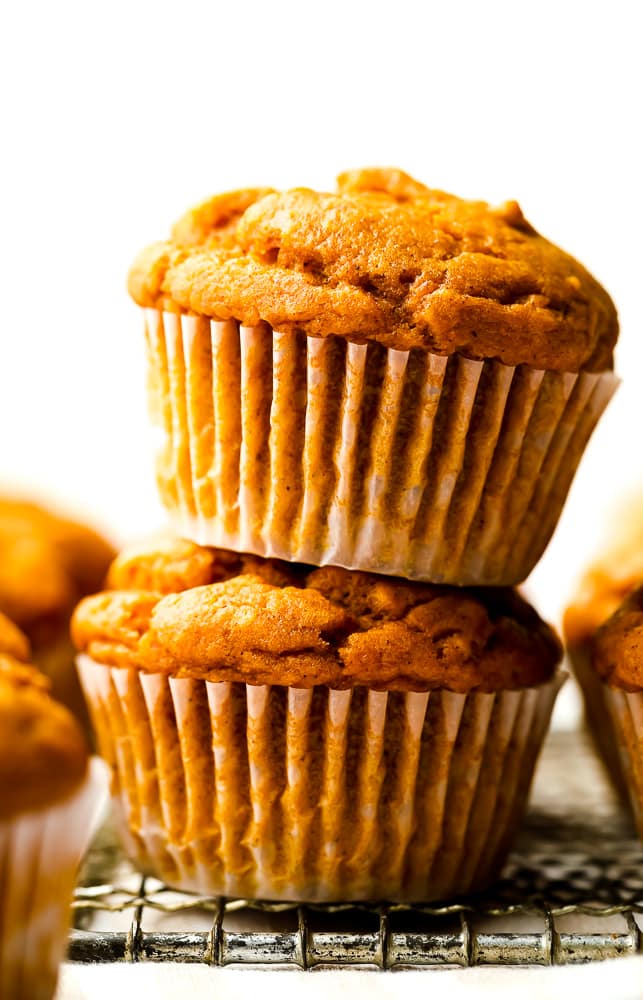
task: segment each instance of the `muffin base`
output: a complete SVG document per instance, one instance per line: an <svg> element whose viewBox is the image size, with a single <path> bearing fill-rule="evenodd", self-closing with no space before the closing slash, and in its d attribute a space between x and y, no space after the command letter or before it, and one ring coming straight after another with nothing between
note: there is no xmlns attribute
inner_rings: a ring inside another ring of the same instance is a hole
<svg viewBox="0 0 643 1000"><path fill-rule="evenodd" d="M94 757L90 763L89 773L82 786L68 798L45 809L23 814L0 822L0 997L10 1000L49 1000L55 993L59 967L65 956L69 924L69 908L78 868L104 806L107 788L107 775L103 762Z"/></svg>
<svg viewBox="0 0 643 1000"><path fill-rule="evenodd" d="M556 373L415 351L387 350L375 342L357 344L337 337L316 338L190 316L146 310L151 416L161 435L157 466L159 490L178 533L199 543L316 565L333 565L435 582L462 585L512 585L525 579L540 557L555 527L582 452L618 381L612 373Z"/></svg>
<svg viewBox="0 0 643 1000"><path fill-rule="evenodd" d="M538 687L494 693L390 692L362 688L335 690L322 686L306 689L181 679L100 665L81 655L78 666L102 754L113 770L112 790L126 848L141 869L181 889L209 894L280 900L328 901L355 900L430 901L480 890L495 880L522 816L534 768L562 675Z"/></svg>

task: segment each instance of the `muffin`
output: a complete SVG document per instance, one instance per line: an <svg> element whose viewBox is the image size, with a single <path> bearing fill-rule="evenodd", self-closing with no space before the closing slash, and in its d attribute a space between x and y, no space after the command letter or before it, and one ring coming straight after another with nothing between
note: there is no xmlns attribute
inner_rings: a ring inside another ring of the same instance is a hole
<svg viewBox="0 0 643 1000"><path fill-rule="evenodd" d="M34 504L10 498L0 498L0 611L11 618L27 635L31 644L32 662L50 678L53 697L67 705L74 713L84 718L85 709L74 665L74 652L69 633L69 621L73 608L84 595L94 592L101 587L114 552L110 545L90 528L62 518Z"/></svg>
<svg viewBox="0 0 643 1000"><path fill-rule="evenodd" d="M112 790L127 849L141 869L179 888L207 894L289 900L433 900L480 890L496 878L523 812L533 770L561 679L556 670L561 650L555 635L517 593L509 589L460 590L332 567L314 569L173 540L151 549L126 552L115 561L108 578L109 590L81 601L72 621L81 678L101 752L112 771Z"/></svg>
<svg viewBox="0 0 643 1000"><path fill-rule="evenodd" d="M583 691L588 709L588 717L598 746L616 786L629 800L640 837L643 839L643 584L639 585L629 593L614 612L586 641L582 657L576 652L574 663Z"/></svg>
<svg viewBox="0 0 643 1000"><path fill-rule="evenodd" d="M0 613L0 996L9 1000L47 1000L54 995L59 965L65 955L69 918L69 908L77 870L104 799L106 778L102 761L89 761L86 742L80 726L69 711L50 697L48 680L28 662L29 642L11 621Z"/></svg>
<svg viewBox="0 0 643 1000"><path fill-rule="evenodd" d="M643 583L643 519L641 515L643 497L636 496L614 511L611 524L598 555L579 581L573 598L565 612L563 628L569 660L582 691L587 728L610 775L622 797L629 802L628 784L624 777L618 747L619 742L606 701L606 687L592 666L597 632L618 609L632 592Z"/></svg>
<svg viewBox="0 0 643 1000"><path fill-rule="evenodd" d="M536 233L513 201L497 208L429 189L398 170L368 169L341 174L336 195L299 189L282 193L255 188L216 196L180 219L169 242L152 245L138 257L129 275L129 291L145 313L152 418L159 428L158 483L177 533L203 544L317 565L330 564L408 578L462 585L506 585L525 580L551 536L585 445L617 382L611 371L618 317L609 296L579 263Z"/></svg>

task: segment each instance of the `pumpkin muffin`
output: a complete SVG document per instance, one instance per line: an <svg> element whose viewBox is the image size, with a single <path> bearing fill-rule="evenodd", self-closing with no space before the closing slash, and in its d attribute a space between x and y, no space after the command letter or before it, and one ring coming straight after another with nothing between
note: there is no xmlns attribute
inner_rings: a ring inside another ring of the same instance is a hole
<svg viewBox="0 0 643 1000"><path fill-rule="evenodd" d="M532 774L560 682L556 669L561 650L555 634L517 593L508 589L462 590L329 567L315 569L200 546L188 541L168 541L156 548L123 553L112 566L106 591L81 601L72 621L81 678L101 752L112 769L112 789L127 848L143 871L155 874L171 885L203 893L292 900L432 900L482 889L496 878L524 809Z"/></svg>
<svg viewBox="0 0 643 1000"><path fill-rule="evenodd" d="M573 598L565 612L563 628L569 659L582 691L588 730L616 786L625 800L629 800L628 785L623 775L618 747L618 741L605 697L606 687L599 680L592 665L596 632L618 609L628 595L643 583L643 519L641 515L643 496L633 496L615 510L599 553L578 582Z"/></svg>
<svg viewBox="0 0 643 1000"><path fill-rule="evenodd" d="M643 584L629 593L611 616L601 625L587 642L591 657L574 661L581 682L597 742L612 776L619 789L627 794L641 839L643 839Z"/></svg>
<svg viewBox="0 0 643 1000"><path fill-rule="evenodd" d="M86 741L79 724L69 711L50 696L48 679L28 663L29 640L0 612L0 996L17 1000L48 1000L54 995L59 965L65 955L71 897L79 864L86 848L104 796L104 766L97 760L90 765Z"/></svg>
<svg viewBox="0 0 643 1000"><path fill-rule="evenodd" d="M536 233L514 201L495 208L428 188L395 169L364 169L341 174L336 194L300 189L282 192L259 188L218 195L186 214L174 227L170 241L155 244L140 255L129 274L129 292L144 310L149 359L151 412L164 440L158 459L158 485L178 533L199 542L317 565L330 564L440 583L490 585L520 583L535 565L554 529L581 454L617 383L610 369L618 329L615 308L606 292L579 263Z"/></svg>
<svg viewBox="0 0 643 1000"><path fill-rule="evenodd" d="M74 652L69 633L69 620L74 607L83 596L101 587L114 552L108 542L86 526L61 518L33 503L0 497L0 611L9 616L26 634L30 640L32 661L50 678L53 697L65 704L81 718L85 718L85 709L73 662Z"/></svg>

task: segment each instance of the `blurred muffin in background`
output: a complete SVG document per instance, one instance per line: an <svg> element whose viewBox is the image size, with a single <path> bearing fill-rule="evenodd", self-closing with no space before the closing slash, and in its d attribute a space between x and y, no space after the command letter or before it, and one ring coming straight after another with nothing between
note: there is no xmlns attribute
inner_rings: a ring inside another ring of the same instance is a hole
<svg viewBox="0 0 643 1000"><path fill-rule="evenodd" d="M89 527L61 517L34 503L15 498L0 497L0 610L21 628L30 642L33 663L49 677L53 696L82 718L86 717L84 702L73 663L73 649L69 635L69 620L74 607L82 597L100 588L114 553L111 544Z"/></svg>
<svg viewBox="0 0 643 1000"><path fill-rule="evenodd" d="M580 645L589 637L593 636L597 628L613 614L626 596L643 581L643 492L637 492L616 506L604 531L597 553L580 578L572 600L565 613L565 632L568 642L574 646Z"/></svg>
<svg viewBox="0 0 643 1000"><path fill-rule="evenodd" d="M581 659L576 657L575 665L588 707L588 717L604 759L617 786L629 799L639 834L643 840L643 585L630 592L617 609L586 643L590 653Z"/></svg>
<svg viewBox="0 0 643 1000"><path fill-rule="evenodd" d="M627 612L630 596L636 603L636 592L643 582L643 494L637 493L615 508L597 555L581 577L564 617L563 631L571 665L582 690L587 723L591 735L616 787L626 800L630 797L630 782L624 770L617 705L623 707L626 692L634 692L637 682L623 668L619 657L614 661L614 644L608 656L605 645L607 637L620 630L619 623ZM597 672L598 646L605 647L600 655L601 669ZM623 644L620 640L616 645L620 649Z"/></svg>
<svg viewBox="0 0 643 1000"><path fill-rule="evenodd" d="M65 955L71 899L77 871L104 801L106 778L104 766L95 757L90 763L87 742L79 723L66 708L50 697L48 679L29 663L29 641L12 622L0 613L0 997L10 1000L50 1000L55 991L59 966Z"/></svg>

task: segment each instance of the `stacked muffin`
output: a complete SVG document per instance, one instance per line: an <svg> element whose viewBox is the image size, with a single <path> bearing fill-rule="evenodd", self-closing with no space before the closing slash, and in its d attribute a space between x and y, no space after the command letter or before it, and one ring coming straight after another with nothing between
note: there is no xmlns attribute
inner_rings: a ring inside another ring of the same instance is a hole
<svg viewBox="0 0 643 1000"><path fill-rule="evenodd" d="M157 469L160 491L180 540L172 540L117 558L105 592L81 603L73 621L81 674L130 849L142 867L175 885L210 893L310 900L364 899L431 900L480 889L495 878L520 818L557 689L560 645L552 631L510 587L526 578L551 536L582 451L616 384L610 369L618 325L612 301L581 265L537 235L513 202L496 209L426 188L399 171L367 170L341 175L338 192L245 190L213 198L178 222L170 241L145 250L130 273L130 292L145 310L152 414L163 436Z"/></svg>

